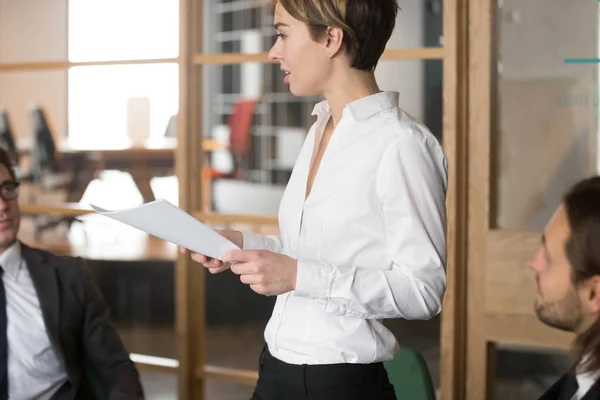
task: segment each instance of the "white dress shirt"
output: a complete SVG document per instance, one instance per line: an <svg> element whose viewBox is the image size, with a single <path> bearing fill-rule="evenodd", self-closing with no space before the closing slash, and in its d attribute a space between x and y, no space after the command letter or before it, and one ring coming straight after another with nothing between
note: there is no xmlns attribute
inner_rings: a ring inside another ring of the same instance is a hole
<svg viewBox="0 0 600 400"><path fill-rule="evenodd" d="M573 396L571 400L581 400L598 380L600 377L600 371L591 371L593 372L577 373L576 378L578 385L578 389L574 396Z"/></svg>
<svg viewBox="0 0 600 400"><path fill-rule="evenodd" d="M397 92L381 92L346 105L323 156L310 193L305 201L306 186L311 162L330 116L327 101L316 104L313 113L318 118L307 135L281 202L278 215L280 232L278 237L244 233L243 249L264 249L284 254L298 260L296 290L277 297L273 312L264 333L269 350L276 358L291 364L370 363L393 358L398 347L395 337L380 321L387 318L430 319L440 312L446 285L446 213L447 161L439 142L424 125L399 108Z"/></svg>
<svg viewBox="0 0 600 400"><path fill-rule="evenodd" d="M66 371L52 347L46 329L38 297L26 264L21 255L21 249L18 242L0 255L0 264L4 270L2 277L6 293L7 315L8 365L9 393L10 399L50 399L59 388L64 384L68 377Z"/></svg>

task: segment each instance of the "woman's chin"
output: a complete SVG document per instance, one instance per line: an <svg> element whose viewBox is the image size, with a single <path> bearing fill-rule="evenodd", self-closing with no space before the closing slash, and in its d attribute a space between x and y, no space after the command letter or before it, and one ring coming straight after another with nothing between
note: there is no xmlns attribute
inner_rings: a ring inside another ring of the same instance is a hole
<svg viewBox="0 0 600 400"><path fill-rule="evenodd" d="M297 96L302 96L301 91L298 87L294 85L290 85L289 88L290 92L294 95Z"/></svg>
<svg viewBox="0 0 600 400"><path fill-rule="evenodd" d="M309 90L308 88L299 86L297 85L290 85L290 92L294 95L298 97L302 97L315 96L321 93L318 92L313 91L315 90Z"/></svg>

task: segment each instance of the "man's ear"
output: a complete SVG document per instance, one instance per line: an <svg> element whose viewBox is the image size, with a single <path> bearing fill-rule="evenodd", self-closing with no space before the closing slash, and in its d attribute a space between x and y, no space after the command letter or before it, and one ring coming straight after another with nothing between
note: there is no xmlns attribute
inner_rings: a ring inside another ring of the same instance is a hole
<svg viewBox="0 0 600 400"><path fill-rule="evenodd" d="M600 276L596 275L588 279L581 285L582 295L582 300L584 304L590 313L596 314L600 314Z"/></svg>
<svg viewBox="0 0 600 400"><path fill-rule="evenodd" d="M328 27L326 31L324 40L325 40L326 51L328 56L332 57L337 54L340 50L342 46L343 42L344 34L342 29L338 27Z"/></svg>

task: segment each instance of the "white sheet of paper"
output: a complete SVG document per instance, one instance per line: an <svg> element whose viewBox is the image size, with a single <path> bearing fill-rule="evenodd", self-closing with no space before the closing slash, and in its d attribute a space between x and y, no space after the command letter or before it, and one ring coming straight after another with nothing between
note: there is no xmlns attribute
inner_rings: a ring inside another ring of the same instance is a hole
<svg viewBox="0 0 600 400"><path fill-rule="evenodd" d="M225 252L239 249L236 245L176 206L164 199L160 199L135 207L117 211L110 211L94 205L90 206L98 213L121 222L192 251L217 259L221 259Z"/></svg>

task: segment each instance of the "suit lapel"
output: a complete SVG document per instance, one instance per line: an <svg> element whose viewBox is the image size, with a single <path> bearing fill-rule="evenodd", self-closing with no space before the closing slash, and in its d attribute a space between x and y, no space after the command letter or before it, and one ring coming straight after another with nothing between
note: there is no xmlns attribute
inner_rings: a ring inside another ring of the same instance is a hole
<svg viewBox="0 0 600 400"><path fill-rule="evenodd" d="M61 345L59 329L60 315L60 293L55 269L47 260L44 254L21 243L22 251L22 256L26 263L34 286L37 293L42 313L46 328L50 341L58 356L64 361L63 349Z"/></svg>
<svg viewBox="0 0 600 400"><path fill-rule="evenodd" d="M560 398L561 393L566 380L566 375L562 377L549 388L538 400L559 400Z"/></svg>
<svg viewBox="0 0 600 400"><path fill-rule="evenodd" d="M546 392L537 400L557 400L561 398L560 397L568 375L565 375L560 379ZM600 379L591 387L581 400L600 400Z"/></svg>

